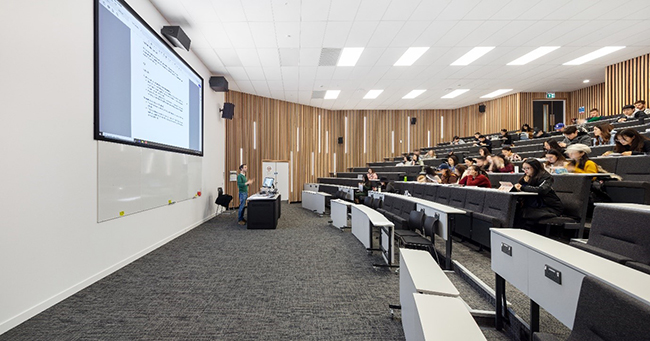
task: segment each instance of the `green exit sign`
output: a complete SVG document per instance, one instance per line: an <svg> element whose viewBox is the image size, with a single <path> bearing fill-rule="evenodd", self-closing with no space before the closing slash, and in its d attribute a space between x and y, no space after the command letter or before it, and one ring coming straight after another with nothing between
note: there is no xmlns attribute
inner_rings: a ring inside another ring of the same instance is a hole
<svg viewBox="0 0 650 341"><path fill-rule="evenodd" d="M555 93L546 93L546 97L547 99L551 99L555 98Z"/></svg>

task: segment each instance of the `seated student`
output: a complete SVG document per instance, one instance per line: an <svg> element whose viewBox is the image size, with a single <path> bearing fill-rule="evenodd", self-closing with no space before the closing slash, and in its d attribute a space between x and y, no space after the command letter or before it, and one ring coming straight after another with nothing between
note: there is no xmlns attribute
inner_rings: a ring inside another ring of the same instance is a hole
<svg viewBox="0 0 650 341"><path fill-rule="evenodd" d="M592 122L597 121L601 119L601 116L599 110L596 108L592 108L589 113L587 118L587 122Z"/></svg>
<svg viewBox="0 0 650 341"><path fill-rule="evenodd" d="M474 138L473 142L475 146L479 141L479 138L482 134L480 132L476 132L474 135Z"/></svg>
<svg viewBox="0 0 650 341"><path fill-rule="evenodd" d="M411 166L415 164L410 160L410 158L408 156L404 156L402 162L399 163L395 166Z"/></svg>
<svg viewBox="0 0 650 341"><path fill-rule="evenodd" d="M648 108L646 108L646 102L643 100L638 100L634 103L635 109L635 113L639 111L640 111L650 116L650 109Z"/></svg>
<svg viewBox="0 0 650 341"><path fill-rule="evenodd" d="M643 118L644 119L648 117L648 115L644 112L646 111L636 111L635 112L636 108L634 105L625 105L622 109L623 113L622 114L618 116L618 118L617 122L625 122L631 120L639 119Z"/></svg>
<svg viewBox="0 0 650 341"><path fill-rule="evenodd" d="M520 161L522 160L520 156L512 151L512 148L508 146L503 146L505 147L502 147L501 151L505 158L511 162Z"/></svg>
<svg viewBox="0 0 650 341"><path fill-rule="evenodd" d="M468 175L462 178L458 183L465 186L474 186L479 187L492 188L488 177L483 174L481 170L478 166L472 166L468 168Z"/></svg>
<svg viewBox="0 0 650 341"><path fill-rule="evenodd" d="M425 155L420 158L423 159L432 159L436 158L435 150L431 149Z"/></svg>
<svg viewBox="0 0 650 341"><path fill-rule="evenodd" d="M453 172L451 169L447 168L442 170L438 182L442 184L454 184L458 182L458 178L455 172L455 169Z"/></svg>
<svg viewBox="0 0 650 341"><path fill-rule="evenodd" d="M465 144L466 142L461 139L457 136L454 136L451 142L452 146L453 145Z"/></svg>
<svg viewBox="0 0 650 341"><path fill-rule="evenodd" d="M449 168L452 172L456 169L455 168L459 163L458 157L455 155L451 155L447 158L447 162L448 170Z"/></svg>
<svg viewBox="0 0 650 341"><path fill-rule="evenodd" d="M479 146L487 148L491 154L492 148L492 144L491 140L487 139L486 136L480 134L478 142L473 145L475 146Z"/></svg>
<svg viewBox="0 0 650 341"><path fill-rule="evenodd" d="M522 227L532 227L540 220L558 216L564 211L564 206L552 187L554 179L549 173L545 171L540 162L535 159L528 159L521 165L525 175L514 186L515 191L538 193L538 196L527 196L523 198L523 204L520 210L517 212L515 225Z"/></svg>
<svg viewBox="0 0 650 341"><path fill-rule="evenodd" d="M546 138L552 136L541 129L536 127L534 129L533 136L534 140L536 138Z"/></svg>
<svg viewBox="0 0 650 341"><path fill-rule="evenodd" d="M616 131L614 130L614 126L608 123L601 123L601 124L594 126L593 133L594 131L593 146L611 145L615 145L615 137Z"/></svg>
<svg viewBox="0 0 650 341"><path fill-rule="evenodd" d="M552 149L547 151L545 155L546 161L544 164L544 169L548 172L557 174L566 173L567 171L566 167L567 161L563 154L557 150Z"/></svg>
<svg viewBox="0 0 650 341"><path fill-rule="evenodd" d="M500 138L503 142L502 145L512 145L512 138L509 134L507 129L502 129L501 128L499 140Z"/></svg>
<svg viewBox="0 0 650 341"><path fill-rule="evenodd" d="M424 162L423 161L419 156L418 154L413 154L411 160L411 161L413 165L424 166Z"/></svg>
<svg viewBox="0 0 650 341"><path fill-rule="evenodd" d="M514 173L514 165L501 154L492 156L489 168L488 169L489 172L498 173Z"/></svg>
<svg viewBox="0 0 650 341"><path fill-rule="evenodd" d="M582 144L586 146L591 145L591 139L587 132L581 131L580 132L576 126L569 126L564 128L563 133L564 137L565 137L563 141L558 143L561 147L565 148L568 146L575 144Z"/></svg>
<svg viewBox="0 0 650 341"><path fill-rule="evenodd" d="M393 182L388 180L386 177L382 177L380 181L381 187L381 191L383 192L396 193L397 191L397 189L395 187Z"/></svg>
<svg viewBox="0 0 650 341"><path fill-rule="evenodd" d="M369 180L378 180L378 175L371 169L373 168L368 168L367 175Z"/></svg>
<svg viewBox="0 0 650 341"><path fill-rule="evenodd" d="M487 160L488 162L490 158L492 154L491 155L491 150L486 147L482 147L477 151L479 152L479 156L485 157Z"/></svg>
<svg viewBox="0 0 650 341"><path fill-rule="evenodd" d="M456 174L457 179L461 179L467 175L467 173L468 167L463 164L459 164L456 168L454 172L455 176Z"/></svg>
<svg viewBox="0 0 650 341"><path fill-rule="evenodd" d="M466 167L467 168L475 164L475 160L473 158L469 157L465 157L464 159L464 163Z"/></svg>
<svg viewBox="0 0 650 341"><path fill-rule="evenodd" d="M564 127L565 129L565 124L561 122L554 125L554 131L557 132L563 132Z"/></svg>
<svg viewBox="0 0 650 341"><path fill-rule="evenodd" d="M622 130L615 135L615 141L614 152L619 153L626 156L631 155L637 155L646 154L650 153L650 140L644 136L638 133L635 129L629 128Z"/></svg>
<svg viewBox="0 0 650 341"><path fill-rule="evenodd" d="M520 140L528 140L532 138L532 135L533 131L527 123L523 125L522 125L521 129L519 132L520 136Z"/></svg>
<svg viewBox="0 0 650 341"><path fill-rule="evenodd" d="M372 188L372 185L366 174L364 174L363 177L363 182L359 183L360 189L359 187L359 191L355 192L355 203L359 203L363 201L368 194L368 190L369 192Z"/></svg>
<svg viewBox="0 0 650 341"><path fill-rule="evenodd" d="M480 157L475 158L475 166L479 167L479 169L483 172L487 172L487 171L489 167L489 162L486 157L482 156L478 156Z"/></svg>
<svg viewBox="0 0 650 341"><path fill-rule="evenodd" d="M595 162L590 159L588 154L591 152L591 148L583 144L573 144L568 147L566 151L571 161L567 166L567 170L573 173L598 173L598 166Z"/></svg>
<svg viewBox="0 0 650 341"><path fill-rule="evenodd" d="M556 140L551 138L545 141L543 147L544 145L544 151L546 152L552 149L558 150L560 153L564 153L564 148L560 146L558 142ZM541 156L544 157L544 155Z"/></svg>

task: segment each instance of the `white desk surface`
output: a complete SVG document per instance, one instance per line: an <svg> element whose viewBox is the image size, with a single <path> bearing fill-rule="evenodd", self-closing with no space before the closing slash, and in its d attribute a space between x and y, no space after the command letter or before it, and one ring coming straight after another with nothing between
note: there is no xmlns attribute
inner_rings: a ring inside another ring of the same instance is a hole
<svg viewBox="0 0 650 341"><path fill-rule="evenodd" d="M427 206L435 210L439 211L443 213L452 214L465 214L465 211L454 207L442 204L427 200L415 197L402 195L393 193L381 192L374 192L386 196L391 196L400 198L405 199L424 206Z"/></svg>
<svg viewBox="0 0 650 341"><path fill-rule="evenodd" d="M393 226L393 223L380 213L371 208L364 205L358 204L352 204L351 207L360 211L365 214L374 226Z"/></svg>
<svg viewBox="0 0 650 341"><path fill-rule="evenodd" d="M328 193L324 192L320 192L308 190L303 190L302 193L308 193L314 195L316 195L327 196L325 197L332 196Z"/></svg>
<svg viewBox="0 0 650 341"><path fill-rule="evenodd" d="M426 251L400 248L400 256L407 268L400 271L408 270L417 292L432 295L439 295L453 297L457 297L460 295L458 291L441 268L434 260L430 253Z"/></svg>
<svg viewBox="0 0 650 341"><path fill-rule="evenodd" d="M515 241L545 256L574 268L579 271L608 283L613 286L650 305L650 275L644 273L587 252L551 239L520 229L514 229L492 228L493 232Z"/></svg>
<svg viewBox="0 0 650 341"><path fill-rule="evenodd" d="M338 199L334 199L329 202L334 203L335 203L348 206L353 205L355 204L349 201Z"/></svg>
<svg viewBox="0 0 650 341"><path fill-rule="evenodd" d="M593 204L597 206L610 207L619 208L637 211L650 214L650 205L637 204L627 203L595 203Z"/></svg>
<svg viewBox="0 0 650 341"><path fill-rule="evenodd" d="M422 332L425 340L486 340L480 328L468 310L465 304L458 298L420 294L414 293L414 299L420 324L422 327Z"/></svg>
<svg viewBox="0 0 650 341"><path fill-rule="evenodd" d="M270 196L268 195L257 193L256 193L246 198L249 200L273 200L277 198L280 194L275 194Z"/></svg>

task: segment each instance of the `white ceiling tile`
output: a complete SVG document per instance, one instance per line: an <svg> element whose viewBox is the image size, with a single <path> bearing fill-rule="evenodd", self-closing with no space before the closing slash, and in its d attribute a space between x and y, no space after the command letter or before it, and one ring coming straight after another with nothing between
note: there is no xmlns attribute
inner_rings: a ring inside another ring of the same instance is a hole
<svg viewBox="0 0 650 341"><path fill-rule="evenodd" d="M376 28L372 36L367 45L369 47L387 47L395 37L401 30L405 23L404 21L381 21Z"/></svg>
<svg viewBox="0 0 650 341"><path fill-rule="evenodd" d="M251 82L256 92L262 94L262 96L266 95L266 96L270 95L270 92L266 81L262 80L260 81L252 80Z"/></svg>
<svg viewBox="0 0 650 341"><path fill-rule="evenodd" d="M332 77L332 79L337 80L345 80L349 79L353 71L351 67L337 67Z"/></svg>
<svg viewBox="0 0 650 341"><path fill-rule="evenodd" d="M517 20L520 16L526 12L533 6L540 2L542 0L529 0L523 1L517 0L513 0L503 7L496 13L490 17L490 20Z"/></svg>
<svg viewBox="0 0 650 341"><path fill-rule="evenodd" d="M413 43L414 46L432 46L443 37L450 33L450 31L457 23L457 21L433 21Z"/></svg>
<svg viewBox="0 0 650 341"><path fill-rule="evenodd" d="M212 47L216 49L231 48L232 45L228 36L222 24L220 23L208 23L204 24L201 24L200 28L203 33L204 37Z"/></svg>
<svg viewBox="0 0 650 341"><path fill-rule="evenodd" d="M236 22L245 22L246 18L244 10L239 0L213 0L213 6L221 22L227 23Z"/></svg>
<svg viewBox="0 0 650 341"><path fill-rule="evenodd" d="M325 21L319 22L306 22L304 21L300 23L300 48L322 47L324 37L327 24Z"/></svg>
<svg viewBox="0 0 650 341"><path fill-rule="evenodd" d="M336 68L335 66L320 66L317 68L316 79L319 80L327 80L331 79L333 75Z"/></svg>
<svg viewBox="0 0 650 341"><path fill-rule="evenodd" d="M385 48L365 48L356 65L357 66L366 66L370 67L375 65L385 50Z"/></svg>
<svg viewBox="0 0 650 341"><path fill-rule="evenodd" d="M193 23L197 23L212 22L218 21L217 15L210 0L183 0L183 5L189 14Z"/></svg>
<svg viewBox="0 0 650 341"><path fill-rule="evenodd" d="M618 6L610 8L610 10L606 12L602 15L593 19L600 20L604 19L611 20L618 20L633 19L636 13L644 13L644 9L650 8L650 3L646 0L632 0L623 4L619 2L616 2Z"/></svg>
<svg viewBox="0 0 650 341"><path fill-rule="evenodd" d="M378 21L355 21L348 36L345 47L365 47L368 43L373 35L379 23Z"/></svg>
<svg viewBox="0 0 650 341"><path fill-rule="evenodd" d="M199 58L205 65L212 74L219 75L226 74L227 70L221 62L221 61L212 48L202 49L196 48L192 48L192 50Z"/></svg>
<svg viewBox="0 0 650 341"><path fill-rule="evenodd" d="M241 91L246 93L255 94L255 90L251 82L247 80L237 80L237 84Z"/></svg>
<svg viewBox="0 0 650 341"><path fill-rule="evenodd" d="M281 66L299 66L300 62L300 50L297 48L281 48L279 50L280 58L280 62Z"/></svg>
<svg viewBox="0 0 650 341"><path fill-rule="evenodd" d="M279 51L276 49L258 49L258 56L260 60L261 65L265 67L280 67Z"/></svg>
<svg viewBox="0 0 650 341"><path fill-rule="evenodd" d="M300 79L312 79L312 80L316 78L318 67L314 66L315 67L299 67L299 75Z"/></svg>
<svg viewBox="0 0 650 341"><path fill-rule="evenodd" d="M283 89L281 88L275 88L277 89L270 88L270 94L272 98L277 99L284 100L284 95L285 93Z"/></svg>
<svg viewBox="0 0 650 341"><path fill-rule="evenodd" d="M248 81L249 79L244 67L227 67L228 74L233 78L237 80L238 84L240 80L244 80Z"/></svg>
<svg viewBox="0 0 650 341"><path fill-rule="evenodd" d="M262 67L245 67L246 72L248 76L251 81L265 81L266 83L266 77L264 73L264 71Z"/></svg>
<svg viewBox="0 0 650 341"><path fill-rule="evenodd" d="M298 22L300 19L301 10L300 12L300 1L296 0L271 0L274 20L277 22Z"/></svg>
<svg viewBox="0 0 650 341"><path fill-rule="evenodd" d="M215 49L216 54L217 54L221 61L223 65L227 67L242 66L241 60L240 60L238 55L235 49Z"/></svg>
<svg viewBox="0 0 650 341"><path fill-rule="evenodd" d="M414 42L419 38L430 24L430 21L407 21L395 37L390 44L391 47L412 47Z"/></svg>
<svg viewBox="0 0 650 341"><path fill-rule="evenodd" d="M491 17L497 13L506 6L510 6L512 0L483 0L476 4L464 17L463 15L463 20L479 20L492 19ZM443 19L439 17L438 19Z"/></svg>
<svg viewBox="0 0 650 341"><path fill-rule="evenodd" d="M448 33L442 37L436 42L436 46L457 46L460 41L466 37L471 33L476 30L479 26L483 24L483 21L459 21Z"/></svg>
<svg viewBox="0 0 650 341"><path fill-rule="evenodd" d="M276 35L277 39L278 47L283 48L300 48L300 23L297 21L292 21L290 22L276 22Z"/></svg>
<svg viewBox="0 0 650 341"><path fill-rule="evenodd" d="M283 86L283 82L280 80L276 81L267 81L269 88L271 91L277 90L275 91L284 91Z"/></svg>
<svg viewBox="0 0 650 341"><path fill-rule="evenodd" d="M410 18L421 1L422 0L400 0L398 1L392 1L389 6L381 20L407 20Z"/></svg>
<svg viewBox="0 0 650 341"><path fill-rule="evenodd" d="M397 48L391 47L392 48L387 48L381 56L377 61L376 65L381 66L393 66L402 55L406 52L407 48L405 47L401 48ZM406 66L401 66L397 68L405 67Z"/></svg>
<svg viewBox="0 0 650 341"><path fill-rule="evenodd" d="M299 66L310 66L317 67L319 62L321 52L321 48L301 48L300 51L300 57Z"/></svg>
<svg viewBox="0 0 650 341"><path fill-rule="evenodd" d="M476 7L480 0L466 0L462 1L452 1L441 11L437 17L438 20L458 20L462 19L470 12ZM487 16L484 16L479 19L487 19Z"/></svg>
<svg viewBox="0 0 650 341"><path fill-rule="evenodd" d="M450 0L429 0L425 1L421 1L412 14L409 18L409 20L432 20L436 18L440 20L449 20L446 18L438 18L440 13L453 1Z"/></svg>
<svg viewBox="0 0 650 341"><path fill-rule="evenodd" d="M354 21L356 14L362 0L332 0L329 11L328 21Z"/></svg>
<svg viewBox="0 0 650 341"><path fill-rule="evenodd" d="M237 54L240 60L242 65L246 67L251 66L259 67L261 64L256 49L237 49Z"/></svg>
<svg viewBox="0 0 650 341"><path fill-rule="evenodd" d="M242 22L234 22L223 25L228 36L233 47L238 48L254 48L255 44L250 31L248 23Z"/></svg>
<svg viewBox="0 0 650 341"><path fill-rule="evenodd" d="M273 12L270 0L257 0L253 1L247 0L241 2L246 18L248 22L271 22L274 20L273 16Z"/></svg>
<svg viewBox="0 0 650 341"><path fill-rule="evenodd" d="M281 67L283 79L283 81L287 82L288 81L295 82L297 83L299 79L299 74L300 68L298 67Z"/></svg>
<svg viewBox="0 0 650 341"><path fill-rule="evenodd" d="M352 22L340 22L328 21L323 42L323 47L334 48L340 48L345 47L345 43L347 39L350 30L352 26Z"/></svg>
<svg viewBox="0 0 650 341"><path fill-rule="evenodd" d="M276 38L275 26L273 22L250 22L249 26L253 39L255 43L255 47L260 48L277 48L278 44Z"/></svg>
<svg viewBox="0 0 650 341"><path fill-rule="evenodd" d="M540 20L547 16L553 12L558 8L562 7L566 4L566 0L544 0L531 7L525 12L520 15L517 19L520 20Z"/></svg>
<svg viewBox="0 0 650 341"><path fill-rule="evenodd" d="M510 21L485 21L475 30L470 34L460 41L456 46L485 46L481 44L486 41L490 37L507 25Z"/></svg>
<svg viewBox="0 0 650 341"><path fill-rule="evenodd" d="M301 13L301 21L326 21L329 15L330 1L316 0L302 0Z"/></svg>
<svg viewBox="0 0 650 341"><path fill-rule="evenodd" d="M357 12L355 19L357 21L376 21L381 20L391 1L389 0L362 0Z"/></svg>

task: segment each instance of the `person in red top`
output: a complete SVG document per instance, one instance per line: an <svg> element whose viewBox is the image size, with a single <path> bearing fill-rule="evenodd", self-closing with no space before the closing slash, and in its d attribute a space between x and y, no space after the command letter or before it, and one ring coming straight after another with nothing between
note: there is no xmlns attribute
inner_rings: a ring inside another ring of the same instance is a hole
<svg viewBox="0 0 650 341"><path fill-rule="evenodd" d="M473 186L491 188L491 184L489 180L485 175L481 173L480 167L474 165L468 168L468 175L462 178L459 183L460 185L469 186Z"/></svg>

